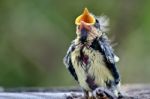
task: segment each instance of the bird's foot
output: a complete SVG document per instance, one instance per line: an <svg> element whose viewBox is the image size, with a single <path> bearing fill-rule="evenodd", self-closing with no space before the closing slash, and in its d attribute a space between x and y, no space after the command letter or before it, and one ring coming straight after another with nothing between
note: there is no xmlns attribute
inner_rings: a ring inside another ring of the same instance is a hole
<svg viewBox="0 0 150 99"><path fill-rule="evenodd" d="M124 92L119 92L118 95L118 99L139 99L137 97L133 96L130 95Z"/></svg>
<svg viewBox="0 0 150 99"><path fill-rule="evenodd" d="M94 94L95 99L117 99L117 98L113 92L108 89L102 87L98 87L100 88L96 88L93 92L93 96Z"/></svg>
<svg viewBox="0 0 150 99"><path fill-rule="evenodd" d="M126 95L121 93L120 91L118 94L118 99L121 99L125 97Z"/></svg>

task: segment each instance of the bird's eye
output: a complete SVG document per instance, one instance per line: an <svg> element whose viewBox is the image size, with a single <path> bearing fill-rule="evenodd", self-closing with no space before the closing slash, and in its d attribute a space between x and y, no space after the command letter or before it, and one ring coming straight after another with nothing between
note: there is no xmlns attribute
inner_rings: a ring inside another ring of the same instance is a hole
<svg viewBox="0 0 150 99"><path fill-rule="evenodd" d="M100 24L98 20L96 18L96 22L94 26L95 26L95 27L100 29Z"/></svg>
<svg viewBox="0 0 150 99"><path fill-rule="evenodd" d="M99 22L96 18L96 23L100 23Z"/></svg>

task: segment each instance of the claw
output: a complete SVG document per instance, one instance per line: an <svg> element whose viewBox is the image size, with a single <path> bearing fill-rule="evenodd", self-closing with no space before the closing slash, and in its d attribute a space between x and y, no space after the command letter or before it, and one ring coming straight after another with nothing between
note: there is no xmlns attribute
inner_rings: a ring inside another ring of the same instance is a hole
<svg viewBox="0 0 150 99"><path fill-rule="evenodd" d="M101 90L97 90L96 92L96 96L100 98L105 97L106 97L106 94Z"/></svg>
<svg viewBox="0 0 150 99"><path fill-rule="evenodd" d="M114 93L109 90L105 88L99 87L100 88L96 88L93 93L96 98L97 99L117 99L117 98L114 94Z"/></svg>

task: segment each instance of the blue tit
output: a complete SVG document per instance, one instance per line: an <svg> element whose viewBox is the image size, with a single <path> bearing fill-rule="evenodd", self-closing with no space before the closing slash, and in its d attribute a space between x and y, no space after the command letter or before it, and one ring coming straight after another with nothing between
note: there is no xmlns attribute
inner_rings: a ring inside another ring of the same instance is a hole
<svg viewBox="0 0 150 99"><path fill-rule="evenodd" d="M84 90L85 96L88 99L90 97L89 93L96 89L96 88L101 87L107 88L112 90L113 93L118 97L120 93L120 87L119 89L120 81L120 75L116 66L116 62L118 61L118 57L114 54L114 51L110 44L105 32L108 24L107 19L107 17L105 21L105 17L97 17L90 13L87 8L85 8L82 14L75 19L76 29L76 36L75 40L73 40L69 48L65 57L64 58L64 62L66 66L70 73L82 88Z"/></svg>

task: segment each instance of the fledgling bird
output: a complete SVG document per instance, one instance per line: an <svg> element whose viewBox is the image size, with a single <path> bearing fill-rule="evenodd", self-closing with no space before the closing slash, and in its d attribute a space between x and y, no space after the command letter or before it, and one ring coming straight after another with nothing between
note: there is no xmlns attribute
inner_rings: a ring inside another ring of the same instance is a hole
<svg viewBox="0 0 150 99"><path fill-rule="evenodd" d="M94 91L96 88L101 87L107 88L111 90L115 95L117 98L120 94L119 86L120 84L120 76L118 71L116 67L116 63L118 59L109 43L109 41L105 33L105 29L107 28L108 24L108 23L105 17L99 17L99 18L90 13L89 12L87 8L85 8L82 14L76 18L75 22L76 26L76 33L77 37L73 41L70 46L65 57L64 58L64 62L67 68L76 81L77 81L82 88L84 92L86 99L89 99L90 97L89 93Z"/></svg>

